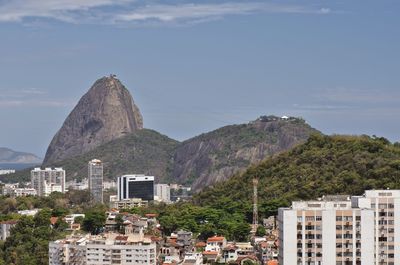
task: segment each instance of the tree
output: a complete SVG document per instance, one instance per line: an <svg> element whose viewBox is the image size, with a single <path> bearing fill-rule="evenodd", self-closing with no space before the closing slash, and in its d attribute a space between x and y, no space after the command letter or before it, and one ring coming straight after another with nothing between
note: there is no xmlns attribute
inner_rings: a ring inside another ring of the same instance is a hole
<svg viewBox="0 0 400 265"><path fill-rule="evenodd" d="M254 235L261 237L265 236L266 234L266 228L265 230L264 226L260 225L257 227L256 234Z"/></svg>
<svg viewBox="0 0 400 265"><path fill-rule="evenodd" d="M65 222L62 218L58 218L54 226L54 230L55 229L60 232L62 232L66 230L68 227L69 229L69 224Z"/></svg>
<svg viewBox="0 0 400 265"><path fill-rule="evenodd" d="M116 224L117 228L117 232L118 231L121 233L123 233L124 227L124 221L121 214L118 214L115 219Z"/></svg>
<svg viewBox="0 0 400 265"><path fill-rule="evenodd" d="M83 221L83 230L84 230L93 234L98 234L102 231L106 221L106 215L104 211L103 210L95 209L91 209L85 213L85 217Z"/></svg>

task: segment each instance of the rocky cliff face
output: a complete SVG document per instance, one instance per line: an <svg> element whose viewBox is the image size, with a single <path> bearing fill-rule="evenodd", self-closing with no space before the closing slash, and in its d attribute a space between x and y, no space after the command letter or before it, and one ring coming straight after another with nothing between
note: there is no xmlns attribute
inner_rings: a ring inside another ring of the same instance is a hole
<svg viewBox="0 0 400 265"><path fill-rule="evenodd" d="M178 147L175 153L172 176L182 183L191 184L194 190L198 191L217 182L225 180L237 173L241 172L251 165L259 162L273 155L290 149L296 145L305 142L312 133L319 132L306 124L302 119L294 118L284 119L272 116L260 118L247 124L235 125L227 126L205 134L195 137L184 142Z"/></svg>
<svg viewBox="0 0 400 265"><path fill-rule="evenodd" d="M135 104L129 92L118 79L113 76L98 79L87 93L82 97L76 106L67 118L61 128L54 137L47 150L43 164L47 165L70 157L83 154L103 144L143 128L143 121L142 116L138 108Z"/></svg>

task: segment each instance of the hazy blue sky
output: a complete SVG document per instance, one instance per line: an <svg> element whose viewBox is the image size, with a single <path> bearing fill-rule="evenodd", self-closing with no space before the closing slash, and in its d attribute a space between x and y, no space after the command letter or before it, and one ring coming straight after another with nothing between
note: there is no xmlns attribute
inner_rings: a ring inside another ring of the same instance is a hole
<svg viewBox="0 0 400 265"><path fill-rule="evenodd" d="M77 101L99 77L115 73L130 90L144 117L145 127L155 129L173 138L182 140L227 124L247 122L265 114L302 116L314 127L325 133L374 134L396 141L400 139L400 1L258 1L212 0L200 1L178 0L172 1L106 0L0 0L0 145L23 151L29 151L43 156L49 142Z"/></svg>

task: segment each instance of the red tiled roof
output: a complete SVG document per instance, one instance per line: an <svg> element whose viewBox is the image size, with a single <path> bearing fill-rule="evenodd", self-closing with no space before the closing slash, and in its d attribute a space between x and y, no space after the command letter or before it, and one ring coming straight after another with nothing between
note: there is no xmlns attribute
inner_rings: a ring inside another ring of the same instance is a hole
<svg viewBox="0 0 400 265"><path fill-rule="evenodd" d="M203 251L203 255L217 255L220 253L217 251Z"/></svg>
<svg viewBox="0 0 400 265"><path fill-rule="evenodd" d="M129 236L116 236L115 240L123 241L127 241L128 237Z"/></svg>
<svg viewBox="0 0 400 265"><path fill-rule="evenodd" d="M209 238L208 237L207 242L215 242L224 241L225 238L223 237L214 236L214 237Z"/></svg>
<svg viewBox="0 0 400 265"><path fill-rule="evenodd" d="M155 213L149 213L144 215L149 218L157 217L157 214Z"/></svg>
<svg viewBox="0 0 400 265"><path fill-rule="evenodd" d="M55 225L58 219L58 217L51 217L50 219L50 223L53 225Z"/></svg>
<svg viewBox="0 0 400 265"><path fill-rule="evenodd" d="M204 242L197 242L195 245L195 247L205 247L206 245L206 243Z"/></svg>
<svg viewBox="0 0 400 265"><path fill-rule="evenodd" d="M14 225L19 221L17 220L10 220L6 221L0 222L0 224L7 224Z"/></svg>

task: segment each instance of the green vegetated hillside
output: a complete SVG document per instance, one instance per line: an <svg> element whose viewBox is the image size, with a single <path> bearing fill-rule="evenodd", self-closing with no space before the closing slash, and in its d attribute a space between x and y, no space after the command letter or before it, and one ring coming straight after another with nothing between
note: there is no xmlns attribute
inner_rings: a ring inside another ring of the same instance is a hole
<svg viewBox="0 0 400 265"><path fill-rule="evenodd" d="M380 138L364 136L325 136L318 134L313 134L305 144L300 145L289 151L266 160L256 166L252 166L243 174L234 176L226 182L220 183L211 188L207 189L195 196L195 203L199 205L226 209L230 211L244 211L251 217L253 191L252 184L253 177L259 177L259 211L262 216L268 216L275 213L279 206L288 206L292 200L307 199L314 199L326 194L343 194L360 195L367 189L400 188L400 148L398 143L392 144L384 138Z"/></svg>
<svg viewBox="0 0 400 265"><path fill-rule="evenodd" d="M50 166L54 167L61 166L66 170L67 180L76 179L81 179L87 177L88 171L87 162L95 158L104 161L104 175L105 179L111 179L115 180L119 175L139 173L153 175L163 181L168 177L169 168L173 157L173 153L177 146L178 142L163 135L155 131L147 129L142 129L121 138L112 141L98 147L82 155L54 163ZM30 177L30 170L25 170L2 178L3 181L12 181L23 180L28 181Z"/></svg>

